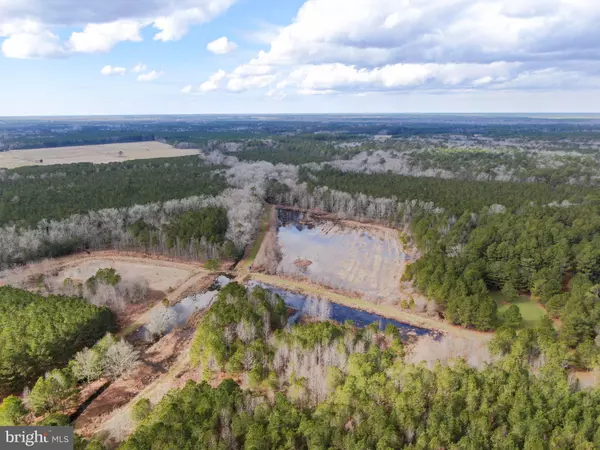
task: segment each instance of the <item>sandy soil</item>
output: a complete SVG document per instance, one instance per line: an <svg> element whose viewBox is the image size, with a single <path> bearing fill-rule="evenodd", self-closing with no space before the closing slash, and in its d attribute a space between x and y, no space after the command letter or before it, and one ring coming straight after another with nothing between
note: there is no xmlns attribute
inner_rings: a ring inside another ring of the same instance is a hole
<svg viewBox="0 0 600 450"><path fill-rule="evenodd" d="M179 286L188 279L194 272L189 270L161 265L157 265L147 261L136 262L132 261L125 261L113 258L100 258L96 259L87 259L78 264L65 268L58 273L58 281L62 281L66 278L71 278L74 280L83 282L92 276L100 269L107 268L113 268L126 280L143 279L147 281L150 289L160 291L167 292L174 289Z"/></svg>
<svg viewBox="0 0 600 450"><path fill-rule="evenodd" d="M0 168L14 168L22 166L64 164L87 162L99 164L137 159L145 159L174 157L198 154L197 150L187 150L177 149L169 145L154 141L126 143L98 145L48 148L25 150L13 150L5 152L0 152Z"/></svg>
<svg viewBox="0 0 600 450"><path fill-rule="evenodd" d="M124 280L147 280L149 289L168 292L172 288L173 290L178 288L197 273L206 273L199 262L172 261L165 258L159 258L139 253L122 253L111 251L101 251L88 254L77 254L61 258L49 259L3 271L0 275L0 283L18 286L27 286L28 280L32 280L41 274L57 277L61 281L68 277L84 282L100 268L115 268Z"/></svg>

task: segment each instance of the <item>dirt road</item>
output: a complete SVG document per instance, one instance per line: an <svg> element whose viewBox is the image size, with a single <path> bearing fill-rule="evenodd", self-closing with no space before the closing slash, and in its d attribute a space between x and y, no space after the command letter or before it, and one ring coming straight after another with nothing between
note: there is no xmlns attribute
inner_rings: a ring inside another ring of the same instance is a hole
<svg viewBox="0 0 600 450"><path fill-rule="evenodd" d="M252 273L249 278L281 288L326 299L335 303L369 312L410 324L416 326L435 330L466 338L478 340L488 340L494 334L476 331L453 325L443 321L432 318L426 317L406 311L394 306L382 304L378 304L356 297L348 296L331 290L325 287L298 280L263 274Z"/></svg>

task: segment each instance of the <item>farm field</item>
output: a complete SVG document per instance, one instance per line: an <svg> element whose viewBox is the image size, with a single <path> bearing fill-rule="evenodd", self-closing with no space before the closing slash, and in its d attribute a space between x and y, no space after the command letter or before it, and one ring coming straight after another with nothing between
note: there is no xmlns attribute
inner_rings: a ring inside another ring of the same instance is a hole
<svg viewBox="0 0 600 450"><path fill-rule="evenodd" d="M189 150L177 149L169 145L154 141L144 141L146 142L123 143L65 147L47 148L23 150L13 150L0 153L0 168L11 169L24 166L46 166L58 164L86 163L93 163L98 164L138 159L164 158L184 156L198 154L197 150Z"/></svg>

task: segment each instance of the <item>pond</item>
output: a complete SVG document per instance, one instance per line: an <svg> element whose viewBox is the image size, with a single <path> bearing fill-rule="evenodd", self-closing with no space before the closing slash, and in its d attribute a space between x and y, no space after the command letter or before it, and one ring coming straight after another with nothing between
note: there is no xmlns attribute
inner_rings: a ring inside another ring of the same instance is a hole
<svg viewBox="0 0 600 450"><path fill-rule="evenodd" d="M261 287L280 296L284 301L286 305L297 311L289 318L289 323L292 324L296 322L304 315L318 318L322 320L332 320L339 323L343 323L347 321L352 321L356 327L365 327L373 323L377 323L382 331L388 325L392 325L398 329L403 338L407 338L411 336L419 336L431 335L435 337L440 337L441 333L437 331L418 327L391 319L382 316L346 306L337 304L326 300L289 291L267 284L252 280L248 284L249 289L257 286Z"/></svg>
<svg viewBox="0 0 600 450"><path fill-rule="evenodd" d="M301 212L278 209L278 241L282 256L276 272L283 274L305 277L312 281L343 290L357 292L368 298L375 299L382 299L387 303L395 303L400 297L399 286L401 277L404 271L406 259L396 230L362 224L350 225L344 222L314 219Z"/></svg>
<svg viewBox="0 0 600 450"><path fill-rule="evenodd" d="M167 327L165 329L164 333L168 333L177 327L185 324L194 313L208 308L211 304L221 288L230 283L231 279L222 275L217 278L209 290L205 292L193 294L185 298L176 304L166 309L170 314ZM153 339L147 329L146 324L141 327L134 335L133 340L140 339L148 341Z"/></svg>

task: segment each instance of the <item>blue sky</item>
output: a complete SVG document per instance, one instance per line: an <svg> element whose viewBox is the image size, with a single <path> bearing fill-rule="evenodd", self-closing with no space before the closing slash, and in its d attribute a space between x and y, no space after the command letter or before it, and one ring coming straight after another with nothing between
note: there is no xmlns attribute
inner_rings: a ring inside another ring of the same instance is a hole
<svg viewBox="0 0 600 450"><path fill-rule="evenodd" d="M508 112L598 112L600 108L600 2L587 0L175 0L0 0L0 115L244 113Z"/></svg>

